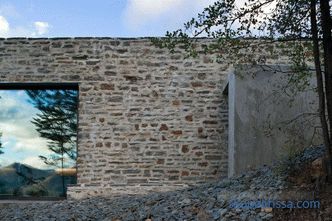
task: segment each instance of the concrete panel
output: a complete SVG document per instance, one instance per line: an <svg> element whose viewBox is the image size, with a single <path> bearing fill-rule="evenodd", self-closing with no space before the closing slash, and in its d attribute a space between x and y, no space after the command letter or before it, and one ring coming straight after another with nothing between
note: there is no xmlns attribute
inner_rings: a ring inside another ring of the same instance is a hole
<svg viewBox="0 0 332 221"><path fill-rule="evenodd" d="M314 76L309 77L310 86L303 91L298 91L293 84L289 83L289 79L293 76L288 66L276 66L267 67L255 66L237 66L229 75L228 95L229 99L229 167L228 172L229 176L240 173L250 168L255 168L261 165L270 164L274 161L281 158L295 153L302 148L314 144L323 143L319 133L319 119L317 115L318 103L318 98L313 89L315 86L315 80Z"/></svg>

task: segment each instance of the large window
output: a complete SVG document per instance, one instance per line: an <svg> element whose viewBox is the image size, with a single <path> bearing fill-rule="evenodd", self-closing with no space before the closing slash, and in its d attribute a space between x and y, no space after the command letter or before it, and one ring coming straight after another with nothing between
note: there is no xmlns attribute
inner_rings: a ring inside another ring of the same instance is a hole
<svg viewBox="0 0 332 221"><path fill-rule="evenodd" d="M66 195L67 186L71 184L76 184L77 133L78 88L77 84L0 84L0 198L17 197L62 197Z"/></svg>

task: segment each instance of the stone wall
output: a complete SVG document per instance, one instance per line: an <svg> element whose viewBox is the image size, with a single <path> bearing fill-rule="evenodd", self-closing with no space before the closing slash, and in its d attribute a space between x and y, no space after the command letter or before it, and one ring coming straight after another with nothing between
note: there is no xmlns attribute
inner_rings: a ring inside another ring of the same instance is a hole
<svg viewBox="0 0 332 221"><path fill-rule="evenodd" d="M79 82L79 96L78 167L78 186L69 188L69 193L74 195L89 190L96 194L121 186L160 186L165 189L184 184L195 184L227 176L227 135L228 113L227 100L222 94L222 87L227 77L228 64L218 64L211 61L210 57L203 55L196 59L184 59L180 49L174 54L152 46L148 39L70 38L66 39L0 39L0 82Z"/></svg>

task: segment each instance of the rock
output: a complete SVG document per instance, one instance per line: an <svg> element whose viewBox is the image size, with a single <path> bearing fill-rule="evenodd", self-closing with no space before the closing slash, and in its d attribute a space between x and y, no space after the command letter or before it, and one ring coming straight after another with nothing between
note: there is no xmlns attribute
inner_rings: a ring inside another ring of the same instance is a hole
<svg viewBox="0 0 332 221"><path fill-rule="evenodd" d="M261 218L264 220L268 220L272 218L273 218L273 214L271 213L269 213L265 215Z"/></svg>
<svg viewBox="0 0 332 221"><path fill-rule="evenodd" d="M224 208L226 209L223 209L219 211L220 213L220 217L222 217L227 213L228 209Z"/></svg>
<svg viewBox="0 0 332 221"><path fill-rule="evenodd" d="M267 213L272 213L273 209L271 208L261 208L261 211Z"/></svg>
<svg viewBox="0 0 332 221"><path fill-rule="evenodd" d="M325 165L325 163L323 157L319 157L321 158L318 158L311 163L310 172L311 177L314 181L315 180L322 178L324 176L326 176Z"/></svg>
<svg viewBox="0 0 332 221"><path fill-rule="evenodd" d="M269 220L273 218L273 208L263 208L259 210L251 209L232 209L229 204L233 201L243 202L247 200L254 200L258 197L262 199L268 197L272 199L282 195L285 187L288 171L284 170L279 174L275 176L274 167L263 167L254 171L249 171L245 174L235 177L205 184L181 190L162 193L152 193L147 195L135 196L124 195L118 196L111 196L107 198L95 197L79 200L71 200L48 202L8 203L0 203L0 214L1 220L34 220L38 221L51 220L70 220L74 221L85 220L123 221L132 220L156 221L167 220L219 220L223 221L234 220L245 220L254 221ZM314 160L322 156L323 152L321 148L307 148L304 153L285 163L289 168L298 167L305 162L309 162L314 168L322 166L321 160ZM160 125L165 130L166 126Z"/></svg>
<svg viewBox="0 0 332 221"><path fill-rule="evenodd" d="M204 209L200 209L198 214L197 215L197 219L200 221L204 221L211 220L211 218L212 218L210 214L205 211Z"/></svg>
<svg viewBox="0 0 332 221"><path fill-rule="evenodd" d="M181 205L189 205L191 202L191 200L187 198L179 202Z"/></svg>

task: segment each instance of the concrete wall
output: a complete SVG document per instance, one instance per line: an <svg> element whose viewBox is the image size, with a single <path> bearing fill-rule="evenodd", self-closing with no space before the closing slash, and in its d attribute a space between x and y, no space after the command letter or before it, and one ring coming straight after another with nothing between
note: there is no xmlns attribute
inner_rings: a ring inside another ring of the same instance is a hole
<svg viewBox="0 0 332 221"><path fill-rule="evenodd" d="M222 94L221 86L227 77L227 64L213 63L210 58L204 55L196 59L184 59L182 51L178 50L175 54L154 47L148 39L128 39L89 38L85 39L0 39L0 82L79 82L79 96L78 167L78 185L69 189L69 195L85 193L95 194L109 192L116 186L162 186L161 189L184 184L194 184L227 177L227 136L228 112L227 101Z"/></svg>
<svg viewBox="0 0 332 221"><path fill-rule="evenodd" d="M288 66L237 66L230 72L228 81L229 113L229 176L243 172L247 169L271 163L276 160L295 153L301 148L315 144L321 144L322 140L319 134L319 119L317 115L318 103L317 95L313 89L315 86L315 77L309 77L310 84L305 91L297 93L293 93L297 91L293 84L288 84L292 72Z"/></svg>

